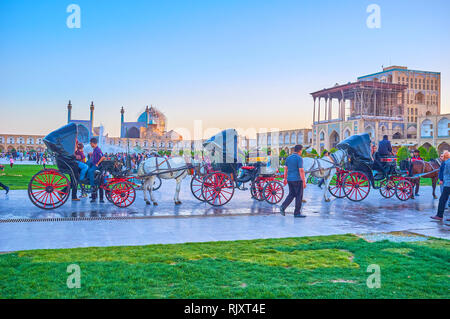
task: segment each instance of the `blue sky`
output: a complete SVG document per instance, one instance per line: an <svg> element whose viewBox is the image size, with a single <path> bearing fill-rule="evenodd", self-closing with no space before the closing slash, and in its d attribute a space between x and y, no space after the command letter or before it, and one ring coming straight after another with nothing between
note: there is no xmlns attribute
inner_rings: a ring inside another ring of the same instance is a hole
<svg viewBox="0 0 450 319"><path fill-rule="evenodd" d="M420 1L416 0L282 1L234 1L146 1L100 0L44 1L0 0L0 131L7 133L45 133L65 123L67 101L72 100L74 118L88 119L90 101L94 100L96 125L103 124L110 135L118 136L121 105L126 108L126 120L134 121L147 104L154 104L167 114L169 128L192 127L194 120L203 120L203 127L276 128L287 129L311 126L313 101L309 93L335 84L356 80L357 76L380 71L382 65L404 65L413 69L440 71L442 79L442 113L450 112L449 91L450 57L450 2L445 0ZM81 29L70 29L66 26L67 6L73 2L81 7ZM366 7L373 2L381 7L381 29L368 29Z"/></svg>

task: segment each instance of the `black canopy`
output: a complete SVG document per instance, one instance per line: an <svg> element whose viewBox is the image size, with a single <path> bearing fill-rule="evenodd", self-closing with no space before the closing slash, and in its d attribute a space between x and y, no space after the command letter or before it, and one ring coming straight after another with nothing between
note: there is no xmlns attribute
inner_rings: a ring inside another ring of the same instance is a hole
<svg viewBox="0 0 450 319"><path fill-rule="evenodd" d="M342 150L346 150L349 155L355 158L368 161L371 161L371 144L370 135L367 133L360 134L354 135L343 140L337 144L337 148Z"/></svg>
<svg viewBox="0 0 450 319"><path fill-rule="evenodd" d="M57 155L69 158L74 155L76 145L77 131L77 125L73 123L70 123L54 131L49 134L44 138L44 142L48 149L53 152Z"/></svg>

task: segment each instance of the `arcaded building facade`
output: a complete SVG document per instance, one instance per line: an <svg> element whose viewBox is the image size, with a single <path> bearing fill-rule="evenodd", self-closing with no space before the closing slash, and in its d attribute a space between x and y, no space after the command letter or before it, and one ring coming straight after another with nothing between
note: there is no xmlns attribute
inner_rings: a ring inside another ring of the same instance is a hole
<svg viewBox="0 0 450 319"><path fill-rule="evenodd" d="M257 133L257 140L256 138L258 148L263 148L284 150L288 152L296 145L299 144L303 145L305 147L309 147L312 143L312 130L307 128L300 129L286 130L273 132L261 133Z"/></svg>
<svg viewBox="0 0 450 319"><path fill-rule="evenodd" d="M440 72L410 70L406 67L393 66L385 68L381 72L359 77L356 82L338 85L311 93L313 100L313 147L320 151L333 148L342 140L353 134L364 133L369 133L373 142L381 140L384 135L388 135L394 146L408 145L412 148L422 146L422 122L426 120L425 124L440 116L441 106ZM428 144L437 147L440 140L436 138ZM441 134L443 140L448 139L448 132ZM445 121L446 115L442 115L443 121ZM437 129L437 121L434 127Z"/></svg>
<svg viewBox="0 0 450 319"><path fill-rule="evenodd" d="M27 152L31 151L42 152L46 149L46 147L43 141L44 135L31 135L9 134L0 134L0 153L12 152L13 151Z"/></svg>

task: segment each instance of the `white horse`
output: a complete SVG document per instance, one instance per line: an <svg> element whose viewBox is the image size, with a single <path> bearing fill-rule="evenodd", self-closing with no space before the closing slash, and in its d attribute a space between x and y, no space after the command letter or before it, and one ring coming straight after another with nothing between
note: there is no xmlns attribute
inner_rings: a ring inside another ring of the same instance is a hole
<svg viewBox="0 0 450 319"><path fill-rule="evenodd" d="M176 187L174 199L176 205L182 204L179 198L180 189L182 180L188 175L188 170L194 166L186 159L182 157L165 158L163 157L152 157L142 162L139 166L138 169L137 177L143 179L143 185L144 199L147 205L151 204L147 196L147 190L154 206L158 205L154 198L152 193L153 189L153 184L157 174L162 179L176 179Z"/></svg>
<svg viewBox="0 0 450 319"><path fill-rule="evenodd" d="M339 150L329 155L331 158L324 157L320 159L305 157L303 159L303 165L305 173L305 177L307 180L310 174L318 178L324 178L324 184L325 184L323 197L326 202L330 202L330 195L328 189L330 183L332 179L336 172L336 166L347 160L347 154L344 150Z"/></svg>

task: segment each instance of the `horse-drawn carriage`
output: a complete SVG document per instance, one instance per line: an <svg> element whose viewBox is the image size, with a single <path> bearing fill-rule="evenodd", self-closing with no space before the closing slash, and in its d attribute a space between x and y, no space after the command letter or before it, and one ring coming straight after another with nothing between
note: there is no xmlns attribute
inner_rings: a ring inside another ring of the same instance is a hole
<svg viewBox="0 0 450 319"><path fill-rule="evenodd" d="M361 201L367 197L371 189L378 189L383 197L390 198L394 196L403 201L410 199L413 195L413 186L411 178L397 168L396 157L392 156L379 156L376 152L372 158L371 149L371 143L369 134L365 133L351 136L337 144L337 148L347 153L347 160L343 166L336 168L336 174L330 183L329 190L332 195L338 198L342 198L346 197L353 201Z"/></svg>
<svg viewBox="0 0 450 319"><path fill-rule="evenodd" d="M284 195L284 189L282 184L278 181L276 176L277 170L276 165L279 161L271 162L268 156L262 157L257 156L249 157L248 164L242 165L246 158L238 146L236 129L228 129L212 137L203 143L204 150L211 159L211 164L203 164L193 175L191 182L191 189L192 193L198 200L206 202L213 206L221 206L229 202L233 196L235 189L246 190L246 183L250 183L250 190L252 198L261 201L265 201L271 204L276 204L280 202Z"/></svg>
<svg viewBox="0 0 450 319"><path fill-rule="evenodd" d="M33 204L38 207L44 209L54 209L60 207L65 204L69 197L71 191L76 192L79 184L84 185L89 185L89 179L80 180L79 168L74 155L77 137L77 126L73 122L49 134L44 138L44 142L48 150L52 153L58 169L44 169L35 174L31 179L28 186L28 195ZM136 193L133 184L128 181L129 177L124 176L121 163L114 160L105 160L100 163L99 169L95 172L95 184L104 190L107 200L116 206L122 208L130 206L134 201L136 197Z"/></svg>

